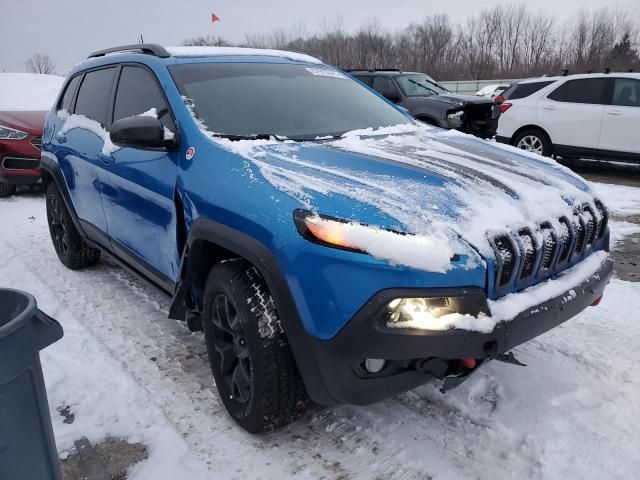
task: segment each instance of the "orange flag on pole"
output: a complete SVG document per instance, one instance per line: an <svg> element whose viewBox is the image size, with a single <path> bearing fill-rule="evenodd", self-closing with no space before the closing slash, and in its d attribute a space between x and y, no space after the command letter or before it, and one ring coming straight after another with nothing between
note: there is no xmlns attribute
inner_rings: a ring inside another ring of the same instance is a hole
<svg viewBox="0 0 640 480"><path fill-rule="evenodd" d="M217 21L220 21L220 16L219 18L216 14L212 13L211 16L211 22L213 23Z"/></svg>

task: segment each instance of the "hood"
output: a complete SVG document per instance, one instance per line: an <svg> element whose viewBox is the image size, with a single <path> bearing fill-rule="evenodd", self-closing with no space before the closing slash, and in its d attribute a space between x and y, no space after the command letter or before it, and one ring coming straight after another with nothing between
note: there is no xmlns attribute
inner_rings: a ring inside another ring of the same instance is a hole
<svg viewBox="0 0 640 480"><path fill-rule="evenodd" d="M301 207L323 214L389 229L419 235L449 234L449 238L462 238L484 257L494 257L488 236L526 227L536 230L541 223L550 222L560 228L558 219L564 216L571 218L576 207L588 203L595 212L594 194L584 180L552 160L457 132L422 126L407 125L372 131L353 132L337 140L277 143L266 141L224 142L223 146L248 159L248 173L254 181L265 182L281 192L298 200Z"/></svg>
<svg viewBox="0 0 640 480"><path fill-rule="evenodd" d="M427 97L430 101L434 101L453 106L480 105L492 105L494 104L493 100L484 97L472 95L468 95L449 93L450 94L436 95Z"/></svg>
<svg viewBox="0 0 640 480"><path fill-rule="evenodd" d="M42 135L45 118L48 112L44 111L0 111L0 125L6 126L15 129L34 135L38 136Z"/></svg>

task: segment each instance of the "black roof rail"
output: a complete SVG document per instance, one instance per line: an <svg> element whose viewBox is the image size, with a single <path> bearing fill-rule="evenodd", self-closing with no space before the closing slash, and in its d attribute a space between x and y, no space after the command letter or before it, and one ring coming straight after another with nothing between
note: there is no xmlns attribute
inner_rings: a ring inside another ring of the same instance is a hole
<svg viewBox="0 0 640 480"><path fill-rule="evenodd" d="M357 71L370 72L397 72L402 73L402 70L398 69L390 68L343 68L342 70L346 72L353 72Z"/></svg>
<svg viewBox="0 0 640 480"><path fill-rule="evenodd" d="M120 52L125 52L129 51L151 55L162 58L166 58L171 56L169 52L162 46L158 44L148 43L143 44L134 44L114 47L93 52L87 58L89 59L104 56L108 54Z"/></svg>

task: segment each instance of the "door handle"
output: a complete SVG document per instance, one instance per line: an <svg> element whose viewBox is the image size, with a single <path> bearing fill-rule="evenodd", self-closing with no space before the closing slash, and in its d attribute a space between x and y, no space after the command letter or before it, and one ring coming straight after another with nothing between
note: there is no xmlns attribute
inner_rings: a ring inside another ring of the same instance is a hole
<svg viewBox="0 0 640 480"><path fill-rule="evenodd" d="M619 110L611 110L613 111L608 111L607 114L610 115L618 116L623 114L623 112Z"/></svg>
<svg viewBox="0 0 640 480"><path fill-rule="evenodd" d="M100 151L97 155L97 156L103 163L107 164L111 164L115 162L115 160L113 156L112 155L108 155L101 152Z"/></svg>
<svg viewBox="0 0 640 480"><path fill-rule="evenodd" d="M556 110L557 108L557 107L550 105L549 105L542 107L546 110Z"/></svg>
<svg viewBox="0 0 640 480"><path fill-rule="evenodd" d="M61 143L65 143L67 139L66 135L62 133L57 133L55 137L58 142Z"/></svg>

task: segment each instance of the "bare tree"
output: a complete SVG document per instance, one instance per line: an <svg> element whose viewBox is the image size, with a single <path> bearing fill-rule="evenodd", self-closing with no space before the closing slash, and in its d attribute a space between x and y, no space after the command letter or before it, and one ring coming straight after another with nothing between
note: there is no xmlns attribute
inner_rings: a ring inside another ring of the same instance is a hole
<svg viewBox="0 0 640 480"><path fill-rule="evenodd" d="M227 46L228 44L224 39L218 36L208 35L184 40L182 43L185 46Z"/></svg>
<svg viewBox="0 0 640 480"><path fill-rule="evenodd" d="M44 54L37 53L27 60L26 65L26 70L31 73L48 74L53 74L55 71L55 65L51 59L51 58Z"/></svg>
<svg viewBox="0 0 640 480"><path fill-rule="evenodd" d="M563 24L546 12L534 13L525 6L506 6L488 8L471 15L461 22L452 22L447 15L430 15L395 32L386 31L377 19L369 20L353 32L347 31L340 16L331 21L324 18L316 33L308 34L303 25L296 29L274 31L268 34L247 36L241 46L276 48L303 52L320 58L327 63L344 68L399 68L406 71L422 71L440 80L468 80L498 78L518 78L556 73L565 68L577 73L609 67L620 69L640 68L638 56L640 34L638 17L621 8L592 10L582 10ZM226 45L224 39L208 36L183 42L192 45Z"/></svg>

